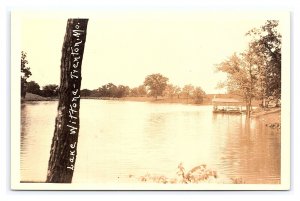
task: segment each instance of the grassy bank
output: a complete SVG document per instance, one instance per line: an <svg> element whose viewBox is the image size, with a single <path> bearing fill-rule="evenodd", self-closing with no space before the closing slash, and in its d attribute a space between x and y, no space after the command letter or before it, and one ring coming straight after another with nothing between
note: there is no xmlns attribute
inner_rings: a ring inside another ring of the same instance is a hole
<svg viewBox="0 0 300 201"><path fill-rule="evenodd" d="M168 98L160 97L156 99L152 97L124 97L119 100L130 101L147 102L160 103L173 103L188 104L205 105L209 105L211 104L211 100L207 99L209 98L204 98L203 102L201 103L197 103L194 99L178 98L176 97L172 98Z"/></svg>
<svg viewBox="0 0 300 201"><path fill-rule="evenodd" d="M26 93L26 94L25 98L22 98L21 101L48 101L53 100L53 98L49 98L40 96L35 94L30 93Z"/></svg>
<svg viewBox="0 0 300 201"><path fill-rule="evenodd" d="M204 105L211 105L211 99L205 97L202 103L197 103L194 99L178 98L177 97L171 98L159 97L156 99L152 97L124 97L120 98L104 97L81 97L81 99L91 99L104 100L108 100L127 101L143 102L160 103L176 103L185 104Z"/></svg>
<svg viewBox="0 0 300 201"><path fill-rule="evenodd" d="M189 99L181 97L178 98L177 96L172 98L162 97L158 97L157 99L153 97L149 97L145 96L141 97L124 97L120 98L106 97L100 97L82 96L81 99L90 99L105 100L126 101L144 102L159 103L173 103L180 104L201 105L212 105L212 100L215 95L216 94L207 94L203 99L202 103L194 99L190 98ZM21 99L22 102L31 101L57 101L59 97L45 97L30 93L26 93L26 97ZM231 95L225 94L218 94L217 97L226 98L233 98L238 99L238 98ZM254 107L258 107L259 103L259 101L253 101L253 105ZM257 112L258 111L255 111L255 115L252 116L262 115L260 114L256 114Z"/></svg>
<svg viewBox="0 0 300 201"><path fill-rule="evenodd" d="M177 97L171 98L159 97L156 99L152 97L124 97L120 98L104 97L90 97L82 96L81 99L88 99L107 100L127 101L145 102L162 103L178 103L185 104L210 105L211 103L211 99L209 98L204 98L203 103L197 103L194 99L178 98ZM25 98L20 99L23 101L47 101L58 100L58 98L56 97L45 97L30 93L26 93L26 94Z"/></svg>
<svg viewBox="0 0 300 201"><path fill-rule="evenodd" d="M253 118L260 118L261 121L267 126L274 129L280 129L281 127L281 108L271 108L267 110L257 109L256 112L255 110L251 116Z"/></svg>
<svg viewBox="0 0 300 201"><path fill-rule="evenodd" d="M195 100L190 98L191 99L181 98L168 98L160 97L156 99L152 97L124 97L120 98L104 97L81 97L81 99L88 99L107 100L127 101L145 102L160 103L173 103L188 104L205 105L209 105L211 104L211 100L209 98L205 98L202 104L195 102ZM20 99L23 101L49 101L58 100L58 98L57 97L53 97L49 98L50 97L44 97L34 94L30 93L26 93L26 94L25 98Z"/></svg>

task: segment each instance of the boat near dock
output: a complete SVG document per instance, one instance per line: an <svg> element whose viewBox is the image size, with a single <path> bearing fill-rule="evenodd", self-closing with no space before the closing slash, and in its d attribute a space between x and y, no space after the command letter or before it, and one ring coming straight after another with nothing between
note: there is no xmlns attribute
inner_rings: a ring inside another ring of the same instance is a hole
<svg viewBox="0 0 300 201"><path fill-rule="evenodd" d="M230 98L213 98L212 101L213 109L213 113L217 113L234 114L242 114L242 102L236 99Z"/></svg>

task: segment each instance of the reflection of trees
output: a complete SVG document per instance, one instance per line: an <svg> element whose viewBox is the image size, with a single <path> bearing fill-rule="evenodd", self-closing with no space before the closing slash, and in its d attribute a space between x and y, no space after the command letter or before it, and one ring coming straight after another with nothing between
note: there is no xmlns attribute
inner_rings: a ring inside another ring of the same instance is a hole
<svg viewBox="0 0 300 201"><path fill-rule="evenodd" d="M224 171L228 178L242 178L247 183L278 183L278 177L280 177L280 142L278 145L278 139L280 136L272 134L272 132L269 128L265 127L264 122L260 119L251 119L240 116L225 115L219 114L212 115L217 139L224 141L220 142L220 159L221 163L219 167Z"/></svg>
<svg viewBox="0 0 300 201"><path fill-rule="evenodd" d="M21 128L21 137L20 135L21 139L20 138L21 146L21 150L24 150L27 143L26 140L27 142L26 133L27 135L26 128L27 123L26 121L27 117L26 119L27 112L26 114L26 106L27 108L26 104L21 104L21 126L20 124Z"/></svg>

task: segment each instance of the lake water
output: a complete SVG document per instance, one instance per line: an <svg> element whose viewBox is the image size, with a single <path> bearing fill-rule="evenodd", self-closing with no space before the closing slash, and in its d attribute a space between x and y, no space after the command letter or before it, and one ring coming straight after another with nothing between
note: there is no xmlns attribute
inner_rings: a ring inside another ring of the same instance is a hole
<svg viewBox="0 0 300 201"><path fill-rule="evenodd" d="M254 119L246 120L244 115L212 114L212 106L201 106L178 104L160 104L141 102L102 100L81 100L80 116L81 120L78 145L78 152L73 181L77 183L113 183L140 182L139 177L146 174L161 175L168 177L175 177L180 163L188 170L198 165L204 164L217 172L219 178L225 182L230 182L230 178L242 178L245 183L280 183L280 133L267 127L261 119ZM44 182L47 174L47 168L57 109L57 102L44 102L40 101L23 103L21 107L21 181L28 182Z"/></svg>

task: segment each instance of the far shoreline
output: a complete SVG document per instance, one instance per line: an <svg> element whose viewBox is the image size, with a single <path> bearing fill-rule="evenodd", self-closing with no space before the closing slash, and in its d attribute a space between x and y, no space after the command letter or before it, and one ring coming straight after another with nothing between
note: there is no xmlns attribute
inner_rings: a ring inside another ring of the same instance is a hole
<svg viewBox="0 0 300 201"><path fill-rule="evenodd" d="M203 102L201 103L196 103L194 99L190 98L191 99L173 97L175 98L169 98L159 97L156 99L153 97L145 97L147 96L139 97L123 97L119 98L113 97L98 97L82 96L81 99L86 99L105 100L125 101L143 102L160 103L176 103L180 104L199 105L212 105L211 103L211 99L209 98L204 98ZM25 97L21 99L21 102L42 101L58 101L59 97L45 97L30 93L27 93Z"/></svg>
<svg viewBox="0 0 300 201"><path fill-rule="evenodd" d="M170 98L159 97L156 99L153 97L124 97L120 98L104 97L91 97L83 96L85 97L81 97L81 99L85 99L102 100L122 101L141 102L145 102L159 104L179 104L199 106L212 106L211 97L208 97L204 98L203 103L195 103L195 100L193 99L180 98L176 97ZM262 118L266 126L273 128L279 128L280 130L281 124L281 107L269 108L263 109L258 107L258 105L252 105L257 108L253 110L251 115L250 118L253 119ZM58 97L43 97L35 94L27 93L25 97L21 99L21 103L31 102L48 101L58 101Z"/></svg>

